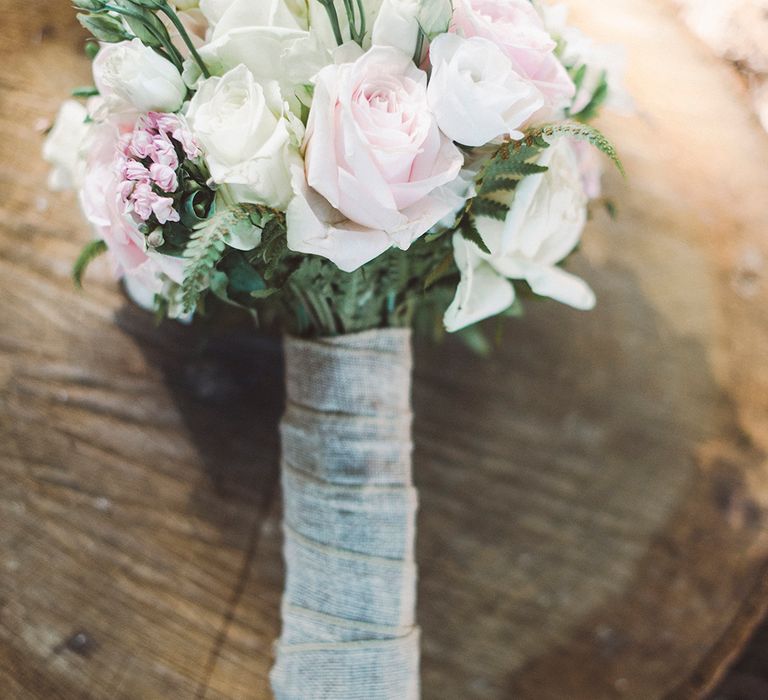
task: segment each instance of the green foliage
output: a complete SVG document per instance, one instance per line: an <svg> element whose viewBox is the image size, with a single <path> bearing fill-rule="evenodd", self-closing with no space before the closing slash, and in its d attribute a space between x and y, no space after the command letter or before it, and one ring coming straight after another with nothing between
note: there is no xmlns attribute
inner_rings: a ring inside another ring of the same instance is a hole
<svg viewBox="0 0 768 700"><path fill-rule="evenodd" d="M491 252L483 240L476 223L475 217L468 205L467 210L460 222L458 230L465 239L473 243L482 251L487 254ZM482 202L482 198L478 197L470 201L473 207Z"/></svg>
<svg viewBox="0 0 768 700"><path fill-rule="evenodd" d="M99 40L112 43L134 38L138 39L175 65L180 73L183 69L183 57L172 41L165 23L159 18L158 13L163 14L176 29L205 78L210 75L183 25L167 0L75 0L75 7L83 12L77 16L82 25Z"/></svg>
<svg viewBox="0 0 768 700"><path fill-rule="evenodd" d="M78 13L77 18L81 25L97 39L107 43L115 43L126 40L131 38L131 34L127 32L120 20L113 16L105 14L90 14Z"/></svg>
<svg viewBox="0 0 768 700"><path fill-rule="evenodd" d="M472 213L476 216L484 216L501 221L505 220L509 210L509 205L500 202L486 197L477 197L474 202Z"/></svg>
<svg viewBox="0 0 768 700"><path fill-rule="evenodd" d="M577 113L569 115L574 119L585 123L595 118L608 97L609 93L609 85L607 79L607 73L604 71L601 75L598 85L588 103L582 110Z"/></svg>
<svg viewBox="0 0 768 700"><path fill-rule="evenodd" d="M90 242L84 247L73 266L72 275L74 283L77 288L82 288L82 283L83 277L88 267L92 261L107 251L107 244L102 240L95 240Z"/></svg>
<svg viewBox="0 0 768 700"><path fill-rule="evenodd" d="M526 136L526 142L530 139L544 139L548 141L560 137L566 137L587 142L609 157L622 175L626 176L626 173L616 150L612 143L597 129L590 125L573 122L563 122L544 125L535 129Z"/></svg>
<svg viewBox="0 0 768 700"><path fill-rule="evenodd" d="M71 92L72 97L81 98L87 98L95 96L99 94L98 89L93 86L84 86L80 87L74 88Z"/></svg>
<svg viewBox="0 0 768 700"><path fill-rule="evenodd" d="M188 313L194 310L202 292L209 284L214 270L223 257L229 241L234 237L241 237L259 226L265 217L264 208L251 204L242 204L224 210L198 225L193 232L184 251L186 261L184 277L181 288L183 311Z"/></svg>

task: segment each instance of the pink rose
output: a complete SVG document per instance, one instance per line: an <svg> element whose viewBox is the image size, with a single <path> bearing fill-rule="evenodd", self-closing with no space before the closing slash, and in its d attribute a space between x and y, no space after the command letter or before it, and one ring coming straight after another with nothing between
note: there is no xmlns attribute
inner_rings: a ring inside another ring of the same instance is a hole
<svg viewBox="0 0 768 700"><path fill-rule="evenodd" d="M477 37L488 39L497 45L511 61L513 68L517 74L532 81L544 96L547 106L536 116L540 121L553 118L570 103L575 93L575 87L566 70L555 54L556 43L546 29L541 17L529 0L455 0L451 30L468 38Z"/></svg>
<svg viewBox="0 0 768 700"><path fill-rule="evenodd" d="M306 131L305 172L295 168L293 181L295 196L287 212L289 247L295 251L323 255L347 272L354 270L395 245L404 250L451 211L451 198L444 196L443 187L455 180L463 164L463 154L439 129L427 102L427 75L413 64L411 57L391 47L374 47L354 62L326 67L317 75L313 103Z"/></svg>

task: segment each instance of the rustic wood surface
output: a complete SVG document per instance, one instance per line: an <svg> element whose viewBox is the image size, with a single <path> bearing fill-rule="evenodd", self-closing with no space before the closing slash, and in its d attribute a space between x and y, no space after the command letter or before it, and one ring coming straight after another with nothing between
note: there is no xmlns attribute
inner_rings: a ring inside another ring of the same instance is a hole
<svg viewBox="0 0 768 700"><path fill-rule="evenodd" d="M552 304L532 305L526 318L507 325L500 351L484 361L455 343L417 348L415 465L421 496L419 547L424 700L562 699L703 697L742 646L768 603L768 362L768 230L768 137L756 124L737 76L685 33L666 0L571 1L576 21L599 38L626 44L630 57L629 84L639 107L635 117L606 117L602 126L617 142L629 171L628 187L611 173L607 188L621 211L617 223L597 212L576 266L598 291L600 307L588 316ZM39 130L72 85L88 83L82 36L65 1L0 0L0 193L0 697L15 699L266 699L282 579L276 428L282 403L279 347L239 324L217 329L161 324L126 303L102 260L93 267L84 293L71 288L68 269L87 235L72 196L45 193Z"/></svg>

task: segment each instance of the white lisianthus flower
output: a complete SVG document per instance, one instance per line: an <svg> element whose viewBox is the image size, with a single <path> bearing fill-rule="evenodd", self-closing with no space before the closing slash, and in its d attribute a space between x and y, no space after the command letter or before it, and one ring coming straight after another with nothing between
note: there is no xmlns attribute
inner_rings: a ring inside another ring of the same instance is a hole
<svg viewBox="0 0 768 700"><path fill-rule="evenodd" d="M596 296L584 281L556 266L573 251L580 239L587 217L587 198L582 186L578 163L571 144L562 139L542 153L539 164L549 167L547 172L526 177L513 192L502 193L500 200L511 206L504 222L486 217L477 217L477 225L483 240L491 252L487 254L457 234L454 240L455 259L462 275L456 296L446 313L444 321L447 330L454 332L483 319L498 314L513 303L515 295L511 280L525 280L535 294L551 298L581 310L593 309Z"/></svg>
<svg viewBox="0 0 768 700"><path fill-rule="evenodd" d="M137 39L129 41L103 45L93 62L93 70L96 87L104 98L107 109L112 112L126 111L132 108L140 112L154 111L172 113L180 109L186 97L187 89L180 74L174 65Z"/></svg>
<svg viewBox="0 0 768 700"><path fill-rule="evenodd" d="M447 31L452 15L452 7L451 0L384 0L372 30L372 44L397 48L409 55L414 56L420 29L424 31L428 37Z"/></svg>
<svg viewBox="0 0 768 700"><path fill-rule="evenodd" d="M455 34L444 34L437 37L430 46L430 58L433 70L428 90L429 104L442 131L454 141L467 146L476 147L484 145L499 137L508 136L513 139L520 139L523 135L519 129L544 106L544 97L532 82L518 75L507 58L498 46L484 38L465 39Z"/></svg>
<svg viewBox="0 0 768 700"><path fill-rule="evenodd" d="M231 4L233 4L234 0L199 0L199 7L201 11L211 27L215 27Z"/></svg>
<svg viewBox="0 0 768 700"><path fill-rule="evenodd" d="M83 145L89 130L86 120L88 115L85 106L74 100L67 100L62 104L54 124L43 145L43 158L53 166L48 179L48 187L55 191L72 189L80 185L84 174L85 155L83 151Z"/></svg>
<svg viewBox="0 0 768 700"><path fill-rule="evenodd" d="M287 110L276 81L258 82L245 66L241 65L220 77L213 77L202 82L190 103L187 119L196 142L202 146L214 182L229 185L238 201L260 203L279 209L287 207L292 194L289 170L291 163L300 162L298 150L300 124L287 118Z"/></svg>

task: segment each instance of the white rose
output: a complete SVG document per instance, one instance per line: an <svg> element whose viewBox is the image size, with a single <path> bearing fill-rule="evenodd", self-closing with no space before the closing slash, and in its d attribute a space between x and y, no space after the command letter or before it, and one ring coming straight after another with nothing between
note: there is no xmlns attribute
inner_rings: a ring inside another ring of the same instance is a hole
<svg viewBox="0 0 768 700"><path fill-rule="evenodd" d="M533 83L515 73L511 63L498 46L483 38L466 39L454 34L444 34L437 37L430 46L430 57L433 69L428 91L429 104L442 131L453 140L466 146L479 147L503 135L519 140L524 135L519 130L544 104L543 96Z"/></svg>
<svg viewBox="0 0 768 700"><path fill-rule="evenodd" d="M515 192L503 193L501 200L511 205L506 220L502 222L486 217L477 217L478 230L491 253L487 254L458 235L454 239L455 258L461 273L461 281L455 298L445 315L445 327L452 332L499 313L511 305L515 297L510 279L525 280L535 294L552 298L583 311L594 307L596 297L584 281L556 266L573 251L580 239L587 217L587 198L581 183L578 165L571 143L559 140L542 154L539 163L550 168L546 173L529 176L522 180Z"/></svg>
<svg viewBox="0 0 768 700"><path fill-rule="evenodd" d="M71 189L79 185L83 175L84 161L83 144L90 128L86 122L87 110L81 103L73 100L67 100L62 104L53 127L45 140L43 147L43 158L53 166L48 179L48 186L55 191Z"/></svg>
<svg viewBox="0 0 768 700"><path fill-rule="evenodd" d="M142 43L138 38L128 41L103 45L93 63L94 80L97 88L106 101L107 108L111 111L117 112L131 107L141 112L155 111L172 113L180 109L186 97L187 89L179 73L173 64Z"/></svg>
<svg viewBox="0 0 768 700"><path fill-rule="evenodd" d="M372 30L372 44L398 48L412 57L416 50L419 33L421 29L430 37L436 34L447 31L452 13L452 5L450 0L384 0Z"/></svg>
<svg viewBox="0 0 768 700"><path fill-rule="evenodd" d="M213 77L202 82L189 107L187 119L196 141L202 146L212 177L217 183L228 184L239 201L259 203L280 209L285 208L290 200L292 191L289 172L290 164L299 161L297 125L287 120L278 84L274 81L259 82L245 66L241 65L221 77Z"/></svg>
<svg viewBox="0 0 768 700"><path fill-rule="evenodd" d="M245 65L259 82L277 80L284 98L296 113L300 113L300 101L309 102L304 96L305 87L322 67L331 62L330 53L319 45L317 38L306 30L306 19L292 10L285 0L230 0L217 18L210 42L198 51L212 75L222 75L241 64ZM200 74L197 65L188 61L185 67L185 78L189 84L195 84Z"/></svg>

